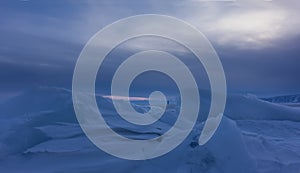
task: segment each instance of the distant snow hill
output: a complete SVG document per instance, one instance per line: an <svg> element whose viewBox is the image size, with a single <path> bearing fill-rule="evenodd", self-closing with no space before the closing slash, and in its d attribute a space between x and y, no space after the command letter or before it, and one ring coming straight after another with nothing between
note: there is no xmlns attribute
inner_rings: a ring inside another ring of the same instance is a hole
<svg viewBox="0 0 300 173"><path fill-rule="evenodd" d="M289 95L277 96L265 98L263 98L261 99L269 102L283 104L291 106L300 107L300 94L297 94L293 95Z"/></svg>

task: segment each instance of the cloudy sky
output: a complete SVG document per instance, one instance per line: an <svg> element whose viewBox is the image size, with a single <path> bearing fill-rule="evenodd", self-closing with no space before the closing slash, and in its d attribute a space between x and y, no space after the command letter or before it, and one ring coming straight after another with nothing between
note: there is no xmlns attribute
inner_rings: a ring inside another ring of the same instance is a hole
<svg viewBox="0 0 300 173"><path fill-rule="evenodd" d="M250 93L261 95L275 95L300 93L299 69L300 65L300 2L296 0L275 0L271 1L255 0L222 1L214 2L207 0L145 0L127 1L103 0L99 1L87 0L42 1L38 0L9 0L0 2L0 77L1 81L0 92L2 98L10 97L17 94L23 90L38 86L55 86L71 88L72 75L76 61L85 43L99 30L109 24L125 17L141 14L161 14L173 16L186 21L195 26L204 33L215 48L220 57L224 67L229 92ZM163 44L165 49L179 51L175 44L166 44L162 41L158 41L154 39L147 39L147 45L141 40L133 41L122 48L137 49L150 45L159 47Z"/></svg>

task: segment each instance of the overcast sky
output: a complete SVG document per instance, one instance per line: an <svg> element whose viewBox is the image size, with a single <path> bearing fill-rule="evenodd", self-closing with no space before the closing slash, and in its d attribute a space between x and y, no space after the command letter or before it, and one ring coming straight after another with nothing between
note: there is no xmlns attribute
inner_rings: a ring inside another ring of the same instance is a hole
<svg viewBox="0 0 300 173"><path fill-rule="evenodd" d="M0 77L1 81L0 88L1 96L12 96L23 90L37 86L57 86L70 88L74 66L84 44L99 30L105 26L121 18L139 14L161 14L173 16L186 21L195 26L206 35L217 51L223 64L227 80L229 92L251 93L261 95L276 95L296 93L300 93L300 67L300 2L296 0L276 0L272 1L254 0L238 0L234 2L214 2L199 0L148 0L124 1L104 0L98 1L86 0L45 1L35 0L8 0L0 2ZM144 48L151 44L158 47L164 42L148 39L147 44L143 44L143 40L139 40L128 43L122 48L135 49ZM177 51L181 50L173 44L164 44L165 49Z"/></svg>

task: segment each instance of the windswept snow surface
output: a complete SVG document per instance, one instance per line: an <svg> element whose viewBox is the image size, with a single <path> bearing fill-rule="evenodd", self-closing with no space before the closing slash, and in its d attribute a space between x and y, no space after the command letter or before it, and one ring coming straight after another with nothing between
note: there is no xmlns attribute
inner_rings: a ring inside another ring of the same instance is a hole
<svg viewBox="0 0 300 173"><path fill-rule="evenodd" d="M0 105L0 173L39 173L43 172L50 173L62 173L66 172L79 173L107 172L112 173L151 173L156 172L169 173L192 173L196 172L215 173L296 173L300 173L300 109L261 100L252 95L229 95L227 102L225 114L219 127L212 139L205 145L199 146L197 142L204 123L200 117L193 130L184 142L171 152L163 156L153 159L141 161L132 161L120 159L105 153L92 144L81 129L75 116L72 103L71 94L69 90L58 88L35 88L5 102ZM173 100L171 105L166 110L166 118L148 127L133 126L123 121L117 116L110 99L98 96L98 100L104 110L101 110L114 130L124 136L137 139L147 139L159 136L168 130L173 124L180 109L177 102ZM133 103L133 107L140 112L149 110L147 101L140 103ZM209 100L204 99L202 103L207 104Z"/></svg>

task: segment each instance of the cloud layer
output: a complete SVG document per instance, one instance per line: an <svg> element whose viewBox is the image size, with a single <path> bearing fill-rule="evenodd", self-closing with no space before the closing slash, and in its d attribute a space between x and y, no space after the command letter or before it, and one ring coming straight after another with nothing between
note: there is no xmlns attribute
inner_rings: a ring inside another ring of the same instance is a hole
<svg viewBox="0 0 300 173"><path fill-rule="evenodd" d="M32 84L39 85L56 85L56 83L63 83L70 89L72 70L83 46L99 29L119 19L133 15L151 13L169 15L185 20L195 26L206 35L216 48L224 66L229 88L235 91L260 93L284 93L299 92L300 84L297 73L300 63L299 57L300 33L300 2L296 0L279 0L268 2L261 0L238 0L234 2L211 2L199 0L174 0L170 1L150 0L140 1L136 0L130 1L113 1L109 0L99 1L94 0L82 1L32 1L15 1L1 2L0 9L0 33L1 39L0 56L1 80L6 82L0 88L2 92L7 92L7 88L21 89L25 86ZM176 45L164 41L158 42L154 39L147 39L129 42L122 47L129 50L136 49L146 49L148 44L154 47L162 47L169 51L184 53L186 50L180 48Z"/></svg>

